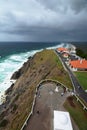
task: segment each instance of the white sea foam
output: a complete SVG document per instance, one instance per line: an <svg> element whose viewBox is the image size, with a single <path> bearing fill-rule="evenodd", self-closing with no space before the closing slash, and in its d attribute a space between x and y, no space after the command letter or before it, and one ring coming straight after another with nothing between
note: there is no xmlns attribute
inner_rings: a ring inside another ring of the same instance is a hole
<svg viewBox="0 0 87 130"><path fill-rule="evenodd" d="M72 46L75 47L75 46L69 43L62 43L55 46L46 48L49 49L55 49L60 47L71 48Z"/></svg>
<svg viewBox="0 0 87 130"><path fill-rule="evenodd" d="M22 68L23 63L27 61L28 59L28 57L32 56L36 53L43 50L44 49L39 49L41 50L34 50L27 52L15 54L13 54L9 56L1 62L0 63L0 105L2 102L2 98L4 98L5 94L4 96L5 91L9 88L14 81L11 81L10 79L13 73L19 69L21 66ZM61 44L56 45L58 46L49 47L46 49L54 49L60 47L64 47L65 45L65 43L61 43Z"/></svg>
<svg viewBox="0 0 87 130"><path fill-rule="evenodd" d="M34 50L29 52L24 53L14 54L8 57L6 58L8 59L2 60L4 61L0 63L0 104L2 104L2 103L5 98L5 92L11 85L15 80L10 80L11 77L14 72L18 70L18 69L22 67L23 63L27 61L28 59L28 57L32 56L36 53L42 50L42 49L38 50Z"/></svg>

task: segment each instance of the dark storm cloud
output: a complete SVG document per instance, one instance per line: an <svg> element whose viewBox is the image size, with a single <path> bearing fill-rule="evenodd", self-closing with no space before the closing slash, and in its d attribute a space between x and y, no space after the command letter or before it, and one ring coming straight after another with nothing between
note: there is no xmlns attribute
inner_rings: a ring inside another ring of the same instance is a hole
<svg viewBox="0 0 87 130"><path fill-rule="evenodd" d="M79 38L79 40L84 41L84 40L87 35L87 31L83 31L86 30L87 30L87 26L85 29L85 25L82 26L80 25L76 27L78 28L74 29L69 29L71 28L67 29L67 28L64 29L60 27L61 28L53 28L47 27L43 27L35 26L37 27L33 26L35 27L31 26L32 27L25 25L27 26L20 25L18 28L18 25L15 29L15 31L13 30L8 31L7 33L10 34L14 34L12 35L17 34L19 37L19 35L21 36L25 36L25 38L35 41L38 41L39 38L39 41L58 41L56 40L61 41L65 41L63 40L68 41L70 40L71 41L74 39L76 42ZM80 28L78 27L81 26Z"/></svg>
<svg viewBox="0 0 87 130"><path fill-rule="evenodd" d="M0 40L4 40L4 36L5 38L5 40L31 40L36 41L34 40L41 41L47 41L66 40L87 40L87 19L86 15L87 9L87 0L24 0L17 0L13 1L7 0L9 1L0 1L0 7L1 5L0 12Z"/></svg>
<svg viewBox="0 0 87 130"><path fill-rule="evenodd" d="M47 8L57 11L65 11L65 13L67 9L70 8L74 11L78 13L83 10L86 9L87 9L87 0L36 0L41 3Z"/></svg>
<svg viewBox="0 0 87 130"><path fill-rule="evenodd" d="M78 13L83 10L86 10L87 12L87 0L70 0L72 1L71 4L71 8L77 13Z"/></svg>

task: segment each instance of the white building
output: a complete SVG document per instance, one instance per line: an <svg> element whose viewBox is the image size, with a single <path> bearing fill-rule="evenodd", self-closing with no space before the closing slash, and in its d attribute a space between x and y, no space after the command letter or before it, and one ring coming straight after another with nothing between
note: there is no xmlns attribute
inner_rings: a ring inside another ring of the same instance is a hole
<svg viewBox="0 0 87 130"><path fill-rule="evenodd" d="M70 116L68 112L56 111L54 111L54 130L73 130L71 122Z"/></svg>

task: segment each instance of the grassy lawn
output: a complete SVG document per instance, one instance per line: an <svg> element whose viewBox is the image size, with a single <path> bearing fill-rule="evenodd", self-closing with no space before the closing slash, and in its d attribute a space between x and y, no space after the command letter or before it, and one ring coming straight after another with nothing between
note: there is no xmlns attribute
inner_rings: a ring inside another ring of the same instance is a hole
<svg viewBox="0 0 87 130"><path fill-rule="evenodd" d="M75 98L71 97L69 97L64 104L64 106L70 114L71 116L78 126L80 130L87 130L87 111L84 111L82 107L79 103L80 102L77 102Z"/></svg>
<svg viewBox="0 0 87 130"><path fill-rule="evenodd" d="M87 72L75 72L75 74L79 82L83 87L84 91L85 90L87 89Z"/></svg>

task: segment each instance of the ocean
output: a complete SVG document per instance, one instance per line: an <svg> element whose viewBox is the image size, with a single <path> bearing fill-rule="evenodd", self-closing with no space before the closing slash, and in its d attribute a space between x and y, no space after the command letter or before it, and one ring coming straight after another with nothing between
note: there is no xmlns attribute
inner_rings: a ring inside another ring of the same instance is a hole
<svg viewBox="0 0 87 130"><path fill-rule="evenodd" d="M4 94L6 90L10 87L13 82L16 82L11 80L10 79L13 73L17 70L22 66L24 62L28 60L28 57L33 56L35 53L44 49L53 49L59 47L67 47L70 45L67 43L62 43L58 42L54 43L45 43L41 42L37 43L31 42L0 42L0 104L2 103L2 99L3 100L5 95Z"/></svg>

